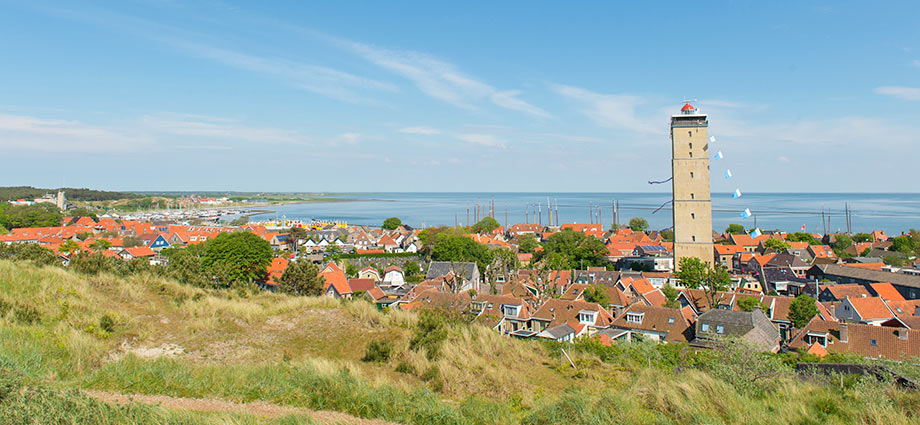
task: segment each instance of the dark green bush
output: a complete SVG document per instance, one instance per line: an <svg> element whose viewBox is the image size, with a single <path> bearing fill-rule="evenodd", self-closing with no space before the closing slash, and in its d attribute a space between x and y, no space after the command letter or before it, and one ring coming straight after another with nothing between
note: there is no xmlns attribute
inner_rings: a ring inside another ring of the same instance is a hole
<svg viewBox="0 0 920 425"><path fill-rule="evenodd" d="M395 371L399 373L410 374L414 375L417 372L414 366L406 361L401 361L396 365Z"/></svg>
<svg viewBox="0 0 920 425"><path fill-rule="evenodd" d="M106 314L100 318L99 324L99 328L106 332L110 333L114 331L116 323L114 319L110 315Z"/></svg>
<svg viewBox="0 0 920 425"><path fill-rule="evenodd" d="M410 349L417 351L422 349L426 350L426 355L429 360L434 360L439 356L441 344L447 339L447 327L446 320L437 313L429 311L423 311L417 323L415 333L410 341Z"/></svg>
<svg viewBox="0 0 920 425"><path fill-rule="evenodd" d="M393 350L393 343L388 340L376 340L378 341L373 341L368 344L364 356L362 360L366 362L386 362L392 354Z"/></svg>

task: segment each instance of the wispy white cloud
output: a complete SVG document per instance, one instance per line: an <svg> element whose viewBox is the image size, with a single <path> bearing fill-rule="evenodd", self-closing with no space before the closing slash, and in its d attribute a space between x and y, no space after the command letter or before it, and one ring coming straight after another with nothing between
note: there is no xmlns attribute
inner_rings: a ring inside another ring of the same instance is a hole
<svg viewBox="0 0 920 425"><path fill-rule="evenodd" d="M873 91L877 94L887 95L892 96L906 100L920 100L920 88L901 86L882 86L877 88Z"/></svg>
<svg viewBox="0 0 920 425"><path fill-rule="evenodd" d="M12 149L33 150L51 152L123 152L142 148L152 141L149 137L116 128L87 124L73 120L51 119L25 115L0 114L0 147Z"/></svg>
<svg viewBox="0 0 920 425"><path fill-rule="evenodd" d="M453 64L417 51L380 48L362 43L325 36L324 38L355 53L374 64L410 80L421 92L433 98L464 109L474 110L478 109L477 104L486 99L500 107L542 117L549 117L550 113L517 97L521 95L521 91L500 91L494 87L464 74Z"/></svg>
<svg viewBox="0 0 920 425"><path fill-rule="evenodd" d="M522 92L518 90L511 90L492 93L491 100L496 104L507 109L523 112L533 115L548 118L552 116L546 111L517 98Z"/></svg>
<svg viewBox="0 0 920 425"><path fill-rule="evenodd" d="M254 127L243 125L231 119L216 117L209 117L198 115L169 114L161 115L148 115L141 118L141 123L149 132L158 132L183 136L194 136L233 140L244 140L250 142L280 144L303 144L307 142L304 137L292 131L265 127Z"/></svg>
<svg viewBox="0 0 920 425"><path fill-rule="evenodd" d="M408 134L429 135L436 135L441 133L441 131L437 129L432 127L422 126L411 126L404 128L400 129L399 132Z"/></svg>
<svg viewBox="0 0 920 425"><path fill-rule="evenodd" d="M309 91L338 100L361 104L377 104L378 102L361 94L362 91L371 90L389 92L397 92L398 88L393 84L359 76L326 67L282 59L262 57L219 47L162 37L156 37L160 40L170 44L194 56L215 61L233 67L282 79L291 86Z"/></svg>
<svg viewBox="0 0 920 425"><path fill-rule="evenodd" d="M358 143L362 139L362 135L358 133L348 132L350 133L344 133L339 136L339 139L344 143L350 145L354 145Z"/></svg>
<svg viewBox="0 0 920 425"><path fill-rule="evenodd" d="M788 157L780 155L782 156L777 157L778 161L785 163L790 163L791 161Z"/></svg>
<svg viewBox="0 0 920 425"><path fill-rule="evenodd" d="M624 129L642 133L654 134L665 133L663 125L656 125L657 120L650 116L644 116L640 117L637 113L637 107L645 102L641 97L633 95L624 95L602 94L577 87L565 85L555 85L552 89L562 96L583 105L582 112L595 121L598 125L603 127Z"/></svg>
<svg viewBox="0 0 920 425"><path fill-rule="evenodd" d="M920 60L914 60L911 62L911 66L916 68L920 68Z"/></svg>
<svg viewBox="0 0 920 425"><path fill-rule="evenodd" d="M503 139L497 137L491 134L462 134L455 136L459 139L468 143L489 147L504 149L507 147L507 142Z"/></svg>

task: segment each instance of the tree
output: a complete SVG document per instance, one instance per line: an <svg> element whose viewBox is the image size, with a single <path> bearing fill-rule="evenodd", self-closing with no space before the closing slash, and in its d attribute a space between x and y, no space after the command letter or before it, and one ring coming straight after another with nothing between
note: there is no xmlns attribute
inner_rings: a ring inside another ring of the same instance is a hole
<svg viewBox="0 0 920 425"><path fill-rule="evenodd" d="M583 296L586 301L598 304L605 307L610 304L610 301L608 293L606 289L603 285L592 285L585 289Z"/></svg>
<svg viewBox="0 0 920 425"><path fill-rule="evenodd" d="M905 261L897 255L886 255L882 258L884 263L884 264L897 267L902 267L905 265Z"/></svg>
<svg viewBox="0 0 920 425"><path fill-rule="evenodd" d="M610 232L617 232L620 227L620 225L614 222L613 224L612 222L608 230Z"/></svg>
<svg viewBox="0 0 920 425"><path fill-rule="evenodd" d="M94 212L89 210L85 208L78 208L68 212L68 215L72 217L87 217L91 218L95 222L99 222L98 216Z"/></svg>
<svg viewBox="0 0 920 425"><path fill-rule="evenodd" d="M205 252L202 263L209 271L226 273L225 281L219 283L223 285L257 281L261 281L266 278L267 268L272 261L273 255L272 249L268 241L250 232L234 232L230 233L222 233L207 242L205 246Z"/></svg>
<svg viewBox="0 0 920 425"><path fill-rule="evenodd" d="M744 226L740 224L729 224L724 233L733 234L745 234L746 232Z"/></svg>
<svg viewBox="0 0 920 425"><path fill-rule="evenodd" d="M665 296L666 300L665 307L672 308L678 308L681 306L677 300L679 293L674 287L669 284L667 284L662 287L661 291Z"/></svg>
<svg viewBox="0 0 920 425"><path fill-rule="evenodd" d="M666 229L661 231L660 230L659 234L663 239L664 241L669 242L674 242L674 231L671 229Z"/></svg>
<svg viewBox="0 0 920 425"><path fill-rule="evenodd" d="M803 328L818 312L817 308L815 304L815 299L807 295L803 294L796 297L790 304L788 317L792 321L795 328Z"/></svg>
<svg viewBox="0 0 920 425"><path fill-rule="evenodd" d="M70 255L76 254L80 249L80 245L71 239L66 241L60 245L58 251L65 254Z"/></svg>
<svg viewBox="0 0 920 425"><path fill-rule="evenodd" d="M122 241L125 248L135 247L143 245L143 242L139 237L135 236L125 236Z"/></svg>
<svg viewBox="0 0 920 425"><path fill-rule="evenodd" d="M84 241L95 236L94 232L88 231L89 232L84 232L76 233L77 238L82 241Z"/></svg>
<svg viewBox="0 0 920 425"><path fill-rule="evenodd" d="M569 229L553 234L544 244L544 249L537 254L536 261L543 261L555 269L562 269L583 268L590 266L606 266L608 250L601 240L580 232L575 232Z"/></svg>
<svg viewBox="0 0 920 425"><path fill-rule="evenodd" d="M400 219L396 217L391 217L386 219L385 219L381 228L384 230L394 230L400 227L402 223Z"/></svg>
<svg viewBox="0 0 920 425"><path fill-rule="evenodd" d="M408 279L422 275L421 267L415 261L410 261L405 264L403 268L407 279Z"/></svg>
<svg viewBox="0 0 920 425"><path fill-rule="evenodd" d="M833 248L838 255L848 248L853 245L853 241L849 236L842 234L837 234L833 246Z"/></svg>
<svg viewBox="0 0 920 425"><path fill-rule="evenodd" d="M234 219L229 222L229 225L234 226L245 226L249 221L249 216L244 215Z"/></svg>
<svg viewBox="0 0 920 425"><path fill-rule="evenodd" d="M497 220L492 217L487 216L475 224L473 225L471 229L473 233L490 233L502 225Z"/></svg>
<svg viewBox="0 0 920 425"><path fill-rule="evenodd" d="M867 233L861 232L861 233L854 234L852 238L853 242L860 243L869 242L874 241L874 239L871 235Z"/></svg>
<svg viewBox="0 0 920 425"><path fill-rule="evenodd" d="M693 289L699 289L703 290L709 302L709 306L714 306L718 292L726 290L731 282L731 278L726 268L721 265L717 265L714 269L710 265L695 257L682 257L679 262L679 270L675 273L675 277L678 278L685 287Z"/></svg>
<svg viewBox="0 0 920 425"><path fill-rule="evenodd" d="M309 237L308 233L305 228L293 226L289 231L290 238L293 240L295 253L297 253L302 243L306 241Z"/></svg>
<svg viewBox="0 0 920 425"><path fill-rule="evenodd" d="M101 250L99 251L105 250L111 247L111 243L107 240L103 239L98 239L93 242L93 243L89 245L92 248L96 250Z"/></svg>
<svg viewBox="0 0 920 425"><path fill-rule="evenodd" d="M774 251L781 252L792 247L787 241L781 239L771 238L764 241L763 244L765 251Z"/></svg>
<svg viewBox="0 0 920 425"><path fill-rule="evenodd" d="M643 232L647 230L649 225L647 221L643 218L638 217L634 217L629 220L629 228L634 231Z"/></svg>
<svg viewBox="0 0 920 425"><path fill-rule="evenodd" d="M8 203L4 202L0 204L0 225L7 229L39 227L52 227L61 225L62 215L56 206L47 203L43 203L31 205L21 205L13 206Z"/></svg>
<svg viewBox="0 0 920 425"><path fill-rule="evenodd" d="M759 309L766 313L768 310L770 308L755 298L751 297L743 297L736 302L740 310L748 312L755 309Z"/></svg>
<svg viewBox="0 0 920 425"><path fill-rule="evenodd" d="M816 239L812 234L803 232L797 232L787 236L787 239L792 242L806 242L810 245L819 245L822 243Z"/></svg>
<svg viewBox="0 0 920 425"><path fill-rule="evenodd" d="M345 266L345 270L346 276L351 277L349 278L354 278L358 277L359 271L358 267L355 265L351 263L346 263Z"/></svg>
<svg viewBox="0 0 920 425"><path fill-rule="evenodd" d="M447 233L441 233L437 235L432 252L433 258L439 261L460 262L476 262L480 270L484 272L493 260L493 255L487 246L478 243L469 237Z"/></svg>
<svg viewBox="0 0 920 425"><path fill-rule="evenodd" d="M911 237L907 235L902 235L891 239L892 246L891 244L890 250L906 254L909 254L917 248L914 243Z"/></svg>
<svg viewBox="0 0 920 425"><path fill-rule="evenodd" d="M293 295L304 296L316 296L321 295L325 281L323 277L319 275L319 270L317 266L308 261L297 261L290 263L283 273L280 279L280 290L285 293Z"/></svg>
<svg viewBox="0 0 920 425"><path fill-rule="evenodd" d="M518 236L517 240L519 249L521 252L533 254L540 244L537 240L536 235L528 233Z"/></svg>

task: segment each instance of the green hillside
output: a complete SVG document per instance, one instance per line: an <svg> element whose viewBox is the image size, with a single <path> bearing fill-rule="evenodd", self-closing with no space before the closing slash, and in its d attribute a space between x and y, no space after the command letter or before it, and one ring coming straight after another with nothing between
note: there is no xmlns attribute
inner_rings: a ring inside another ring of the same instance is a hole
<svg viewBox="0 0 920 425"><path fill-rule="evenodd" d="M916 423L920 414L920 394L907 392L887 383L851 377L822 382L799 379L779 357L753 354L740 347L698 354L680 345L637 344L611 348L588 342L565 347L575 366L563 359L558 345L509 339L473 322L398 311L383 313L364 301L341 302L328 298L293 297L245 290L208 291L152 276L84 276L56 267L40 267L0 260L0 423L188 424L402 423L406 424L699 423Z"/></svg>

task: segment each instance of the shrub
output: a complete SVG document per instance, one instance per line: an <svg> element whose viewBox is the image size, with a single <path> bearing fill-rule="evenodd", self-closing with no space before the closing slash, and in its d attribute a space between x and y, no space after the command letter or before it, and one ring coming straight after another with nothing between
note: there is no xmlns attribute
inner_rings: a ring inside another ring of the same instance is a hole
<svg viewBox="0 0 920 425"><path fill-rule="evenodd" d="M393 350L393 343L388 340L376 340L378 341L373 341L368 344L362 361L369 362L384 362L388 360L392 354Z"/></svg>
<svg viewBox="0 0 920 425"><path fill-rule="evenodd" d="M395 369L395 371L399 373L410 374L414 375L417 372L414 366L410 363L404 360L398 363Z"/></svg>
<svg viewBox="0 0 920 425"><path fill-rule="evenodd" d="M106 314L101 317L99 323L99 328L108 333L114 332L115 326L115 321L110 315Z"/></svg>
<svg viewBox="0 0 920 425"><path fill-rule="evenodd" d="M31 324L36 323L41 321L41 315L33 306L27 306L22 305L15 307L14 312L16 321L22 324Z"/></svg>
<svg viewBox="0 0 920 425"><path fill-rule="evenodd" d="M437 313L429 311L424 311L421 315L416 326L416 330L410 342L409 348L414 351L418 351L422 349L426 350L426 357L430 360L435 360L439 355L441 343L447 338L447 329L445 319Z"/></svg>

